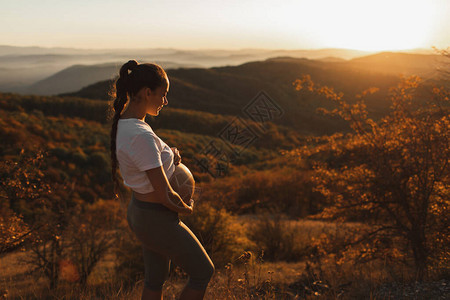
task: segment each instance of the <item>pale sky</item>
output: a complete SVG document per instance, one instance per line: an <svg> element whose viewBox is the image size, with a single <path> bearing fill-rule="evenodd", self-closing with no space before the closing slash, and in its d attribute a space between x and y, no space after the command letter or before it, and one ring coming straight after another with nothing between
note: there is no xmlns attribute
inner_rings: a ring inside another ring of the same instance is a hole
<svg viewBox="0 0 450 300"><path fill-rule="evenodd" d="M199 1L163 0L157 1L137 0L0 0L0 45L87 48L170 48L193 49L231 49L254 48L291 49L344 48L373 51L436 47L445 48L450 47L450 0L258 0Z"/></svg>

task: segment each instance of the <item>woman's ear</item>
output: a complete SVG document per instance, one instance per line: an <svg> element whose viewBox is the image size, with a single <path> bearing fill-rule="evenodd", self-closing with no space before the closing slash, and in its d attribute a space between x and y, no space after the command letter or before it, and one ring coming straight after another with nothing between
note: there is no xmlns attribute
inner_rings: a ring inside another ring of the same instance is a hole
<svg viewBox="0 0 450 300"><path fill-rule="evenodd" d="M141 88L135 96L139 101L147 99L147 98L149 95L150 94L147 87L142 87L144 88Z"/></svg>
<svg viewBox="0 0 450 300"><path fill-rule="evenodd" d="M153 90L152 92L151 88L147 87L145 87L147 95L150 96L153 94Z"/></svg>

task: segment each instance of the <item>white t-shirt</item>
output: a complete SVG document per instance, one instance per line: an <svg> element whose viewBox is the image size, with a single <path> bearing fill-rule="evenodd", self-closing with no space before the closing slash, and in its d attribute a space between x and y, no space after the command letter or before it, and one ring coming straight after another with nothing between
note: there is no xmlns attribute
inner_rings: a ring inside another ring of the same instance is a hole
<svg viewBox="0 0 450 300"><path fill-rule="evenodd" d="M173 161L174 155L169 146L157 136L149 125L145 122L135 118L119 119L117 128L116 147L116 152L119 168L125 185L129 187L133 190L139 193L148 193L154 191L154 188L149 180L145 171L162 165L168 179L170 179L175 169Z"/></svg>

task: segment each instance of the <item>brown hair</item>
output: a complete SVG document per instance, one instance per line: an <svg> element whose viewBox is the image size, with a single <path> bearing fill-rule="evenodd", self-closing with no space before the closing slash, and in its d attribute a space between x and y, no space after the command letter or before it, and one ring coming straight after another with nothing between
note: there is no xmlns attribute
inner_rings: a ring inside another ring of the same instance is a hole
<svg viewBox="0 0 450 300"><path fill-rule="evenodd" d="M119 73L119 77L115 83L115 92L111 93L116 95L112 105L113 116L112 119L112 125L110 138L111 142L110 147L111 154L112 176L114 188L114 194L117 199L118 181L116 176L118 163L116 153L116 147L117 125L122 112L127 102L133 98L143 87L148 87L153 90L163 86L167 81L167 74L160 65L148 63L144 64L138 64L136 60L130 60L121 67Z"/></svg>

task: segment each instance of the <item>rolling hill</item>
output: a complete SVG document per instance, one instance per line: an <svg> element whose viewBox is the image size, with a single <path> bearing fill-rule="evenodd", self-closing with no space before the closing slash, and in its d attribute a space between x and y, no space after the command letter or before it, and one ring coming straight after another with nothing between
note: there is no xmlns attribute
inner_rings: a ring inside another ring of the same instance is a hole
<svg viewBox="0 0 450 300"><path fill-rule="evenodd" d="M366 71L376 72L394 75L404 75L406 76L414 74L427 79L435 77L439 75L438 68L442 67L446 62L446 58L441 55L428 55L407 53L383 52L367 56L355 58L348 62L352 67Z"/></svg>
<svg viewBox="0 0 450 300"><path fill-rule="evenodd" d="M45 95L51 95L63 93L69 91L75 91L87 86L95 82L113 78L120 68L121 63L105 63L107 64L85 65L75 65L65 69L43 80L39 81L28 87L23 91L28 94ZM166 68L195 67L195 65L187 65L161 61L159 64Z"/></svg>

